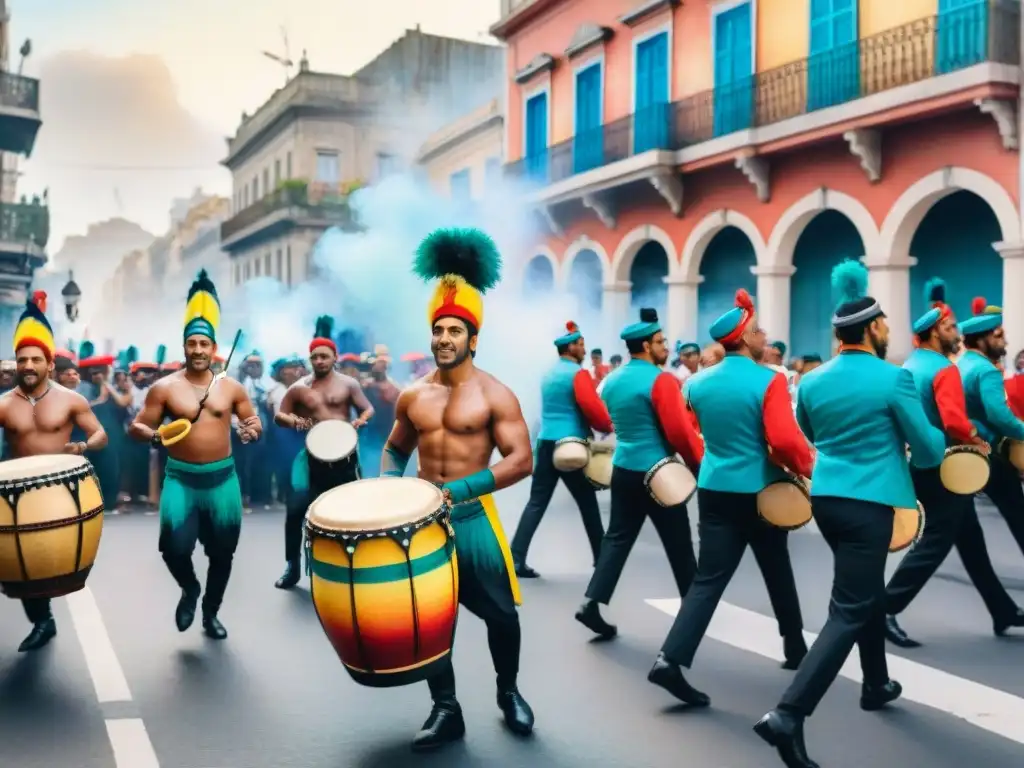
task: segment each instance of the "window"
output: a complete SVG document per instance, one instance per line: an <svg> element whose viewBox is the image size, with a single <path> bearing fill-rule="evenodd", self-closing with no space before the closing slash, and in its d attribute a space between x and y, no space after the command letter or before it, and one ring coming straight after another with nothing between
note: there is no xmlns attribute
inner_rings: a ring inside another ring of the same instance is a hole
<svg viewBox="0 0 1024 768"><path fill-rule="evenodd" d="M291 286L292 284L292 254L290 245L286 245L286 258L285 262L286 270L286 285Z"/></svg>
<svg viewBox="0 0 1024 768"><path fill-rule="evenodd" d="M334 151L318 150L316 158L316 181L327 184L338 184L340 181L340 162L339 153Z"/></svg>
<svg viewBox="0 0 1024 768"><path fill-rule="evenodd" d="M240 264L236 263L233 270L234 281L234 285L237 286L241 284L241 269Z"/></svg>
<svg viewBox="0 0 1024 768"><path fill-rule="evenodd" d="M243 208L248 207L249 203L249 186L247 185L242 189L243 203Z"/></svg>
<svg viewBox="0 0 1024 768"><path fill-rule="evenodd" d="M292 152L288 150L286 157L286 169L285 171L286 175L286 179L292 179Z"/></svg>
<svg viewBox="0 0 1024 768"><path fill-rule="evenodd" d="M377 174L378 178L383 178L398 172L398 165L397 158L388 153L377 153Z"/></svg>
<svg viewBox="0 0 1024 768"><path fill-rule="evenodd" d="M859 57L857 6L856 0L812 0L810 19L810 54L808 60L807 106L809 110L833 106L857 98L859 91L860 68Z"/></svg>
<svg viewBox="0 0 1024 768"><path fill-rule="evenodd" d="M501 159L497 157L487 158L485 165L485 186L492 187L498 184L502 178L502 170Z"/></svg>
<svg viewBox="0 0 1024 768"><path fill-rule="evenodd" d="M281 163L280 159L275 159L274 164L274 183L276 188L280 185L281 179Z"/></svg>
<svg viewBox="0 0 1024 768"><path fill-rule="evenodd" d="M450 195L453 200L469 200L471 197L471 180L470 169L466 168L450 175Z"/></svg>
<svg viewBox="0 0 1024 768"><path fill-rule="evenodd" d="M276 278L279 280L283 280L283 254L282 249L278 248L276 252Z"/></svg>
<svg viewBox="0 0 1024 768"><path fill-rule="evenodd" d="M718 136L750 128L754 117L754 101L753 18L751 4L748 2L719 11L713 18L714 62L714 134Z"/></svg>
<svg viewBox="0 0 1024 768"><path fill-rule="evenodd" d="M259 181L258 176L252 180L251 184L252 194L252 199L254 203L260 199L259 190Z"/></svg>
<svg viewBox="0 0 1024 768"><path fill-rule="evenodd" d="M270 186L270 173L269 168L265 168L263 172L263 187L264 195L269 194L272 190Z"/></svg>
<svg viewBox="0 0 1024 768"><path fill-rule="evenodd" d="M601 166L603 162L602 95L603 78L601 61L597 61L577 71L575 78L575 126L573 146L574 172L579 173Z"/></svg>
<svg viewBox="0 0 1024 768"><path fill-rule="evenodd" d="M669 136L670 68L670 48L667 30L655 34L637 43L634 53L634 152L639 153L654 149L667 149Z"/></svg>
<svg viewBox="0 0 1024 768"><path fill-rule="evenodd" d="M544 91L529 98L526 103L525 116L525 147L524 155L527 174L534 180L543 181L547 178L548 155L547 151L548 139L548 93Z"/></svg>
<svg viewBox="0 0 1024 768"><path fill-rule="evenodd" d="M255 277L260 277L261 275L262 260L257 257L254 261L254 271Z"/></svg>
<svg viewBox="0 0 1024 768"><path fill-rule="evenodd" d="M265 254L264 261L264 274L269 277L273 277L271 259L272 261L272 256L270 250Z"/></svg>
<svg viewBox="0 0 1024 768"><path fill-rule="evenodd" d="M243 274L244 278L243 277L244 281L249 281L251 274L251 266L248 262L244 266L244 270Z"/></svg>

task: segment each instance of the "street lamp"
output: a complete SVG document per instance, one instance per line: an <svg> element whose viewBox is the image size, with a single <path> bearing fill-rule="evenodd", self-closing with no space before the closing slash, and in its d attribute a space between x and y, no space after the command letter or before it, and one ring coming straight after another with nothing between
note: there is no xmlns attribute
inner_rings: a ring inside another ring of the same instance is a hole
<svg viewBox="0 0 1024 768"><path fill-rule="evenodd" d="M65 307L66 316L71 323L76 322L79 312L78 305L82 295L80 288L74 280L73 276L73 272L69 271L69 281L63 288L61 292L62 297Z"/></svg>

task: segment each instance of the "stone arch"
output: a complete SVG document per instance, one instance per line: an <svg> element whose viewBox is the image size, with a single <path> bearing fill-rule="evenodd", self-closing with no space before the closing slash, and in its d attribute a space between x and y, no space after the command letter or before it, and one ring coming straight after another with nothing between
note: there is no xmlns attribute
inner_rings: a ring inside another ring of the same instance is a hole
<svg viewBox="0 0 1024 768"><path fill-rule="evenodd" d="M609 266L606 251L599 243L584 238L580 238L569 247L563 260L561 277L566 295L575 297L578 302L576 312L581 322L586 321L590 326L595 318L603 308L603 293Z"/></svg>
<svg viewBox="0 0 1024 768"><path fill-rule="evenodd" d="M1011 196L1001 184L985 174L966 168L949 166L926 176L911 185L893 204L881 227L879 257L887 262L903 261L910 256L910 245L920 225L933 205L944 197L961 190L971 192L984 200L992 210L1000 226L1003 242L1020 242L1022 233L1017 207Z"/></svg>
<svg viewBox="0 0 1024 768"><path fill-rule="evenodd" d="M541 246L534 249L531 258L527 259L523 269L521 286L525 296L536 291L538 281L536 276L550 274L550 285L547 290L555 291L559 289L559 278L560 268L556 257L551 249L545 246Z"/></svg>
<svg viewBox="0 0 1024 768"><path fill-rule="evenodd" d="M694 281L699 278L702 260L709 246L718 234L727 227L734 227L744 233L753 247L757 265L765 264L766 244L763 237L757 227L748 217L734 210L722 209L708 214L695 226L684 245L679 273L686 281Z"/></svg>
<svg viewBox="0 0 1024 768"><path fill-rule="evenodd" d="M865 206L853 197L838 191L823 187L808 194L789 207L781 216L772 231L767 246L767 251L770 267L791 267L795 248L805 228L821 211L834 210L844 214L857 230L864 245L866 257L878 252L879 231L874 219Z"/></svg>
<svg viewBox="0 0 1024 768"><path fill-rule="evenodd" d="M601 263L603 281L608 282L610 278L609 257L604 247L598 242L585 237L579 237L568 246L563 257L560 277L562 284L567 284L574 263L578 255L587 251L591 251L597 255Z"/></svg>
<svg viewBox="0 0 1024 768"><path fill-rule="evenodd" d="M678 273L679 263L676 249L670 237L665 231L654 225L643 225L632 230L624 236L615 250L608 276L611 282L625 282L629 280L629 276L633 261L641 248L647 243L653 241L658 243L664 250L668 260L668 277L675 277Z"/></svg>

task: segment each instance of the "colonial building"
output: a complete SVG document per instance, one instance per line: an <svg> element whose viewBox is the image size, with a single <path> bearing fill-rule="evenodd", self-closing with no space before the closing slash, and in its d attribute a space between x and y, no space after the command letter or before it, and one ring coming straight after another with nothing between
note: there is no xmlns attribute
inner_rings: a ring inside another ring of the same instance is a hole
<svg viewBox="0 0 1024 768"><path fill-rule="evenodd" d="M891 356L898 360L911 349L910 322L923 308L922 286L931 275L946 278L954 308L965 315L975 294L1003 304L1012 351L1024 346L1024 305L1017 294L1024 281L1018 130L1020 79L1020 4L1015 0L609 0L533 0L504 3L504 16L491 32L507 43L508 107L505 125L509 173L534 183L529 200L544 222L543 233L523 264L528 289L568 285L602 305L609 333L624 324L633 306L653 304L665 312L672 337L706 340L709 322L729 305L739 286L756 295L761 322L772 336L789 341L793 353L829 353L830 269L844 257L862 258L871 271L871 290L887 310L892 331Z"/></svg>
<svg viewBox="0 0 1024 768"><path fill-rule="evenodd" d="M503 118L500 100L494 99L482 106L444 126L433 134L421 147L416 160L432 187L442 195L458 199L478 199L502 177Z"/></svg>

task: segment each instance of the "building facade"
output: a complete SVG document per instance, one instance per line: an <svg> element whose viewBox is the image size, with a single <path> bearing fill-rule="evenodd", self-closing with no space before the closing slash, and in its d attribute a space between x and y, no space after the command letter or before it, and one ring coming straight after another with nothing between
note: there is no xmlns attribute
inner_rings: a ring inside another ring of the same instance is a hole
<svg viewBox="0 0 1024 768"><path fill-rule="evenodd" d="M923 285L933 275L947 279L951 304L963 315L975 294L1003 304L1012 351L1024 346L1024 306L1010 292L1024 283L1018 126L1020 85L1020 3L1016 0L670 0L530 0L510 4L492 32L507 43L506 172L533 183L529 198L547 232L522 262L528 291L564 286L600 305L611 334L639 304L661 309L673 337L705 341L710 321L728 306L740 286L755 294L762 324L773 337L786 340L794 354L830 353L830 272L844 257L862 258L870 271L870 289L887 310L892 331L891 356L899 360L911 350L910 321L924 308Z"/></svg>
<svg viewBox="0 0 1024 768"><path fill-rule="evenodd" d="M502 158L504 123L500 99L493 99L482 106L444 126L433 134L421 147L416 160L433 189L444 196L464 200L478 199L502 177Z"/></svg>

